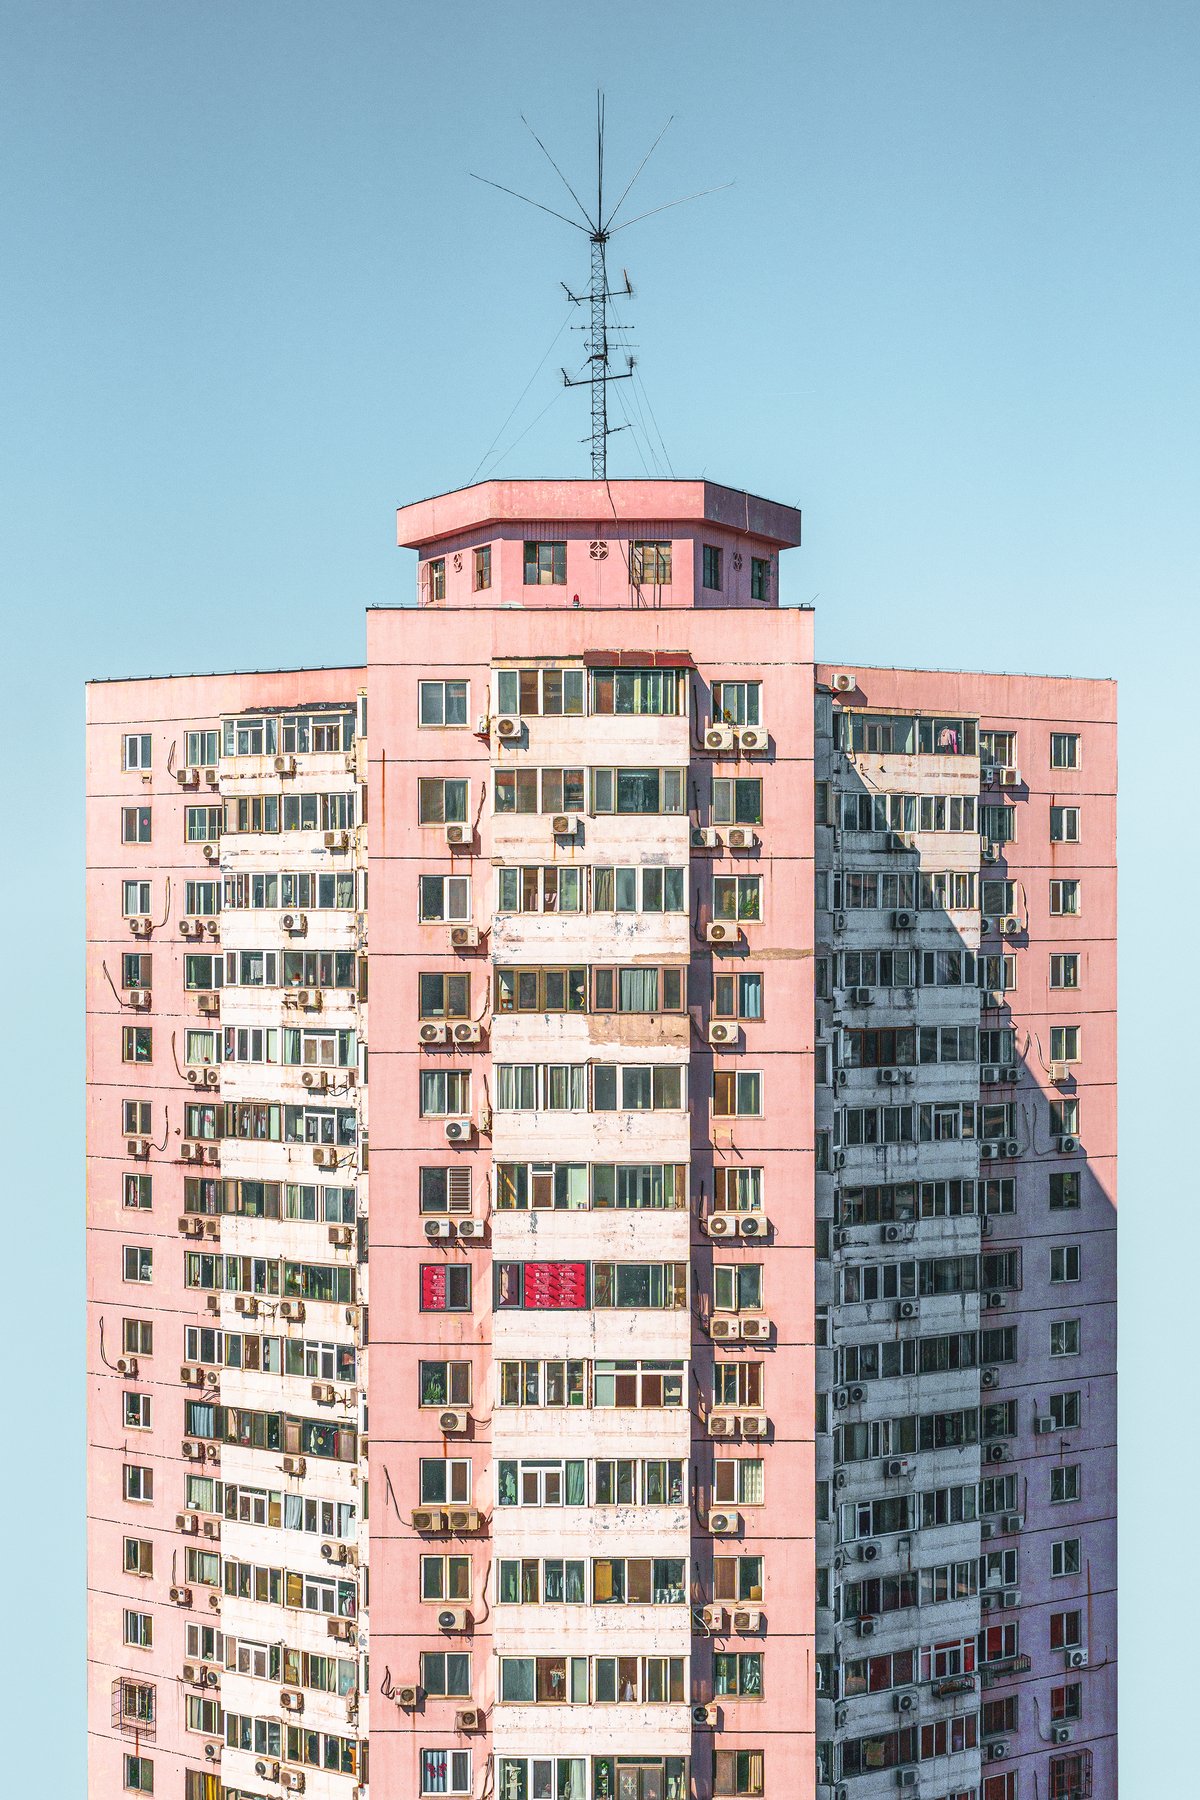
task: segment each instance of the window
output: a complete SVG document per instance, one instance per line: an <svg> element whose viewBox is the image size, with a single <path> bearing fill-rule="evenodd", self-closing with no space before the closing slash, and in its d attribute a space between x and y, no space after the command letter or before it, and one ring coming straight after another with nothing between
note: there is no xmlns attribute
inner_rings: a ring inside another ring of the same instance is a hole
<svg viewBox="0 0 1200 1800"><path fill-rule="evenodd" d="M419 880L419 918L421 922L448 922L469 920L471 915L470 877L462 876L420 875Z"/></svg>
<svg viewBox="0 0 1200 1800"><path fill-rule="evenodd" d="M493 1267L496 1309L555 1310L583 1310L588 1306L589 1266L586 1262L496 1262Z"/></svg>
<svg viewBox="0 0 1200 1800"><path fill-rule="evenodd" d="M981 909L984 914L993 917L999 915L1015 913L1016 908L1016 882L1011 879L998 879L986 878L981 883Z"/></svg>
<svg viewBox="0 0 1200 1800"><path fill-rule="evenodd" d="M471 1364L467 1361L423 1361L419 1362L419 1404L423 1407L469 1406L471 1402Z"/></svg>
<svg viewBox="0 0 1200 1800"><path fill-rule="evenodd" d="M453 823L465 824L467 820L468 792L469 783L464 779L423 778L418 779L418 818L421 825Z"/></svg>
<svg viewBox="0 0 1200 1800"><path fill-rule="evenodd" d="M1081 1322L1077 1319L1050 1321L1050 1353L1052 1357L1074 1356L1080 1354L1081 1346Z"/></svg>
<svg viewBox="0 0 1200 1800"><path fill-rule="evenodd" d="M132 1429L151 1429L151 1395L144 1393L126 1391L123 1396L123 1417L126 1427Z"/></svg>
<svg viewBox="0 0 1200 1800"><path fill-rule="evenodd" d="M137 1502L150 1502L153 1498L153 1471L150 1467L125 1464L123 1468L123 1492L125 1500Z"/></svg>
<svg viewBox="0 0 1200 1800"><path fill-rule="evenodd" d="M719 1750L714 1752L714 1781L713 1792L715 1796L759 1796L764 1794L764 1753L758 1749L743 1750Z"/></svg>
<svg viewBox="0 0 1200 1800"><path fill-rule="evenodd" d="M761 1505L765 1499L764 1464L760 1458L718 1458L713 1463L713 1499L722 1505ZM739 1563L748 1560L759 1563L759 1584L761 1587L761 1558L748 1559L738 1558ZM758 1596L738 1593L737 1598L761 1598L761 1591Z"/></svg>
<svg viewBox="0 0 1200 1800"><path fill-rule="evenodd" d="M421 1750L421 1795L469 1795L472 1791L472 1752L465 1750L435 1748Z"/></svg>
<svg viewBox="0 0 1200 1800"><path fill-rule="evenodd" d="M588 973L585 967L547 969L527 967L498 967L495 972L494 1005L498 1013L523 1012L583 1012L587 1010Z"/></svg>
<svg viewBox="0 0 1200 1800"><path fill-rule="evenodd" d="M1053 1394L1050 1398L1049 1414L1056 1430L1078 1429L1081 1424L1081 1395L1079 1390Z"/></svg>
<svg viewBox="0 0 1200 1800"><path fill-rule="evenodd" d="M1017 808L999 803L981 803L979 807L979 828L981 837L992 844L1000 844L1017 841Z"/></svg>
<svg viewBox="0 0 1200 1800"><path fill-rule="evenodd" d="M123 1568L125 1573L143 1577L153 1576L153 1541L127 1537L123 1541Z"/></svg>
<svg viewBox="0 0 1200 1800"><path fill-rule="evenodd" d="M491 545L484 545L476 548L473 553L473 591L478 592L490 589L492 578L491 574L492 552Z"/></svg>
<svg viewBox="0 0 1200 1800"><path fill-rule="evenodd" d="M757 681L714 681L712 688L713 721L742 726L757 726L762 723L761 682Z"/></svg>
<svg viewBox="0 0 1200 1800"><path fill-rule="evenodd" d="M1049 1210L1078 1210L1081 1203L1081 1176L1078 1171L1055 1172L1049 1175Z"/></svg>
<svg viewBox="0 0 1200 1800"><path fill-rule="evenodd" d="M688 692L685 670L650 667L628 667L617 669L594 668L591 672L591 711L597 715L650 716L677 716L686 709Z"/></svg>
<svg viewBox="0 0 1200 1800"><path fill-rule="evenodd" d="M1079 916L1081 912L1081 889L1082 885L1080 880L1055 879L1050 882L1050 913L1055 916Z"/></svg>
<svg viewBox="0 0 1200 1800"><path fill-rule="evenodd" d="M152 1794L154 1790L153 1762L150 1758L126 1753L124 1757L124 1786L126 1790Z"/></svg>
<svg viewBox="0 0 1200 1800"><path fill-rule="evenodd" d="M504 1406L533 1406L553 1408L583 1408L588 1404L587 1365L583 1359L551 1359L546 1361L530 1360L502 1360L499 1366L499 1405Z"/></svg>
<svg viewBox="0 0 1200 1800"><path fill-rule="evenodd" d="M702 550L702 581L704 589L712 591L720 591L722 587L722 569L723 555L721 547L704 544ZM714 706L714 717L718 716Z"/></svg>
<svg viewBox="0 0 1200 1800"><path fill-rule="evenodd" d="M1050 958L1050 989L1078 989L1080 984L1080 959L1078 953L1053 953Z"/></svg>
<svg viewBox="0 0 1200 1800"><path fill-rule="evenodd" d="M987 766L1010 769L1015 767L1016 742L1015 733L1009 731L979 730L979 752L981 763Z"/></svg>
<svg viewBox="0 0 1200 1800"><path fill-rule="evenodd" d="M1049 1104L1049 1120L1051 1133L1057 1136L1078 1136L1079 1130L1080 1104L1078 1098L1054 1099Z"/></svg>
<svg viewBox="0 0 1200 1800"><path fill-rule="evenodd" d="M772 566L770 560L763 558L751 557L750 594L752 600L765 601L770 598L770 583Z"/></svg>
<svg viewBox="0 0 1200 1800"><path fill-rule="evenodd" d="M1078 769L1080 765L1080 737L1078 733L1051 732L1050 749L1050 765L1052 769Z"/></svg>
<svg viewBox="0 0 1200 1800"><path fill-rule="evenodd" d="M744 972L736 974L714 974L712 1012L714 1017L757 1021L763 1017L763 976L761 972Z"/></svg>
<svg viewBox="0 0 1200 1800"><path fill-rule="evenodd" d="M424 1167L420 1170L419 1181L420 1212L425 1213L470 1212L472 1200L471 1172L469 1166L456 1165L451 1167Z"/></svg>
<svg viewBox="0 0 1200 1800"><path fill-rule="evenodd" d="M122 1031L122 1060L126 1063L149 1064L152 1060L152 1047L153 1037L152 1028L148 1026L125 1026Z"/></svg>
<svg viewBox="0 0 1200 1800"><path fill-rule="evenodd" d="M423 1505L438 1504L469 1504L472 1491L470 1459L434 1459L421 1459L420 1468L420 1500Z"/></svg>
<svg viewBox="0 0 1200 1800"><path fill-rule="evenodd" d="M684 1376L682 1362L619 1360L597 1360L593 1366L593 1405L597 1408L639 1409L683 1406Z"/></svg>
<svg viewBox="0 0 1200 1800"><path fill-rule="evenodd" d="M678 1064L617 1066L610 1064L594 1064L592 1071L592 1103L594 1111L612 1111L681 1110L685 1105L684 1067Z"/></svg>
<svg viewBox="0 0 1200 1800"><path fill-rule="evenodd" d="M581 716L584 711L584 670L580 668L548 668L526 667L518 669L497 669L496 674L496 710L502 714L528 716Z"/></svg>
<svg viewBox="0 0 1200 1800"><path fill-rule="evenodd" d="M628 867L596 864L592 871L592 910L598 912L637 913L682 913L686 911L685 871L682 866L656 866Z"/></svg>
<svg viewBox="0 0 1200 1800"><path fill-rule="evenodd" d="M716 920L735 920L739 922L762 922L762 877L758 875L720 875L713 878L712 916Z"/></svg>
<svg viewBox="0 0 1200 1800"><path fill-rule="evenodd" d="M153 1254L151 1248L125 1245L122 1252L123 1264L123 1280L127 1282L148 1283L152 1281Z"/></svg>
<svg viewBox="0 0 1200 1800"><path fill-rule="evenodd" d="M715 824L761 824L763 816L762 801L762 778L740 778L714 777L712 784L712 819Z"/></svg>
<svg viewBox="0 0 1200 1800"><path fill-rule="evenodd" d="M1082 1642L1082 1614L1078 1609L1050 1614L1050 1650L1060 1650L1079 1647Z"/></svg>
<svg viewBox="0 0 1200 1800"><path fill-rule="evenodd" d="M1050 1708L1051 1722L1055 1724L1080 1722L1083 1714L1082 1701L1082 1685L1077 1681L1052 1688L1050 1694Z"/></svg>
<svg viewBox="0 0 1200 1800"><path fill-rule="evenodd" d="M1051 1467L1050 1474L1050 1504L1070 1504L1078 1501L1081 1496L1081 1465L1059 1464Z"/></svg>
<svg viewBox="0 0 1200 1800"><path fill-rule="evenodd" d="M150 1356L153 1351L153 1321L127 1318L122 1321L122 1347L125 1354Z"/></svg>
<svg viewBox="0 0 1200 1800"><path fill-rule="evenodd" d="M671 543L662 541L635 541L631 544L630 557L630 579L633 585L671 585Z"/></svg>
<svg viewBox="0 0 1200 1800"><path fill-rule="evenodd" d="M147 734L128 734L123 737L123 754L122 767L126 770L149 770L151 766L151 736Z"/></svg>
<svg viewBox="0 0 1200 1800"><path fill-rule="evenodd" d="M471 1659L469 1654L461 1653L426 1652L421 1654L421 1686L427 1695L433 1697L469 1697L471 1693Z"/></svg>
<svg viewBox="0 0 1200 1800"><path fill-rule="evenodd" d="M465 1019L470 1017L470 976L464 975L421 973L419 977L419 1016L423 1019Z"/></svg>
<svg viewBox="0 0 1200 1800"><path fill-rule="evenodd" d="M445 557L430 559L428 563L429 584L428 595L430 602L435 603L444 602L446 595L446 566Z"/></svg>
<svg viewBox="0 0 1200 1800"><path fill-rule="evenodd" d="M466 1312L471 1310L471 1268L469 1264L456 1264L441 1263L420 1265L420 1309L424 1312Z"/></svg>
<svg viewBox="0 0 1200 1800"><path fill-rule="evenodd" d="M759 1602L763 1599L763 1557L756 1555L718 1555L713 1558L713 1599L736 1603Z"/></svg>
<svg viewBox="0 0 1200 1800"><path fill-rule="evenodd" d="M524 585L566 585L566 541L526 541L524 545Z"/></svg>
<svg viewBox="0 0 1200 1800"><path fill-rule="evenodd" d="M122 883L122 908L124 917L149 915L151 907L151 884L147 881L127 880Z"/></svg>
<svg viewBox="0 0 1200 1800"><path fill-rule="evenodd" d="M625 968L596 968L592 970L593 1008L594 1012L614 1012L651 1014L661 1012L678 1012L684 1010L686 971L683 967L636 966Z"/></svg>
<svg viewBox="0 0 1200 1800"><path fill-rule="evenodd" d="M152 1177L148 1175L126 1173L123 1177L123 1207L128 1210L150 1210L152 1203Z"/></svg>
<svg viewBox="0 0 1200 1800"><path fill-rule="evenodd" d="M742 1166L718 1166L714 1173L714 1212L757 1212L762 1210L762 1168Z"/></svg>
<svg viewBox="0 0 1200 1800"><path fill-rule="evenodd" d="M1081 1246L1077 1244L1051 1245L1050 1254L1050 1279L1052 1283L1078 1282L1081 1278Z"/></svg>
<svg viewBox="0 0 1200 1800"><path fill-rule="evenodd" d="M185 741L186 754L185 761L187 766L214 765L218 762L220 754L220 733L214 729L187 731Z"/></svg>
<svg viewBox="0 0 1200 1800"><path fill-rule="evenodd" d="M1077 843L1080 837L1080 809L1076 807L1052 806L1050 810L1050 842Z"/></svg>
<svg viewBox="0 0 1200 1800"><path fill-rule="evenodd" d="M762 1309L763 1299L762 1264L715 1265L712 1272L714 1309L721 1311L758 1311Z"/></svg>
<svg viewBox="0 0 1200 1800"><path fill-rule="evenodd" d="M1082 1565L1081 1552L1081 1541L1077 1536L1053 1542L1051 1546L1051 1575L1056 1578L1080 1574Z"/></svg>
<svg viewBox="0 0 1200 1800"><path fill-rule="evenodd" d="M497 871L497 911L502 913L541 912L549 914L582 912L583 908L583 871L577 867L548 865L501 868Z"/></svg>
<svg viewBox="0 0 1200 1800"><path fill-rule="evenodd" d="M471 1559L469 1555L433 1555L420 1556L420 1591L422 1600L439 1602L454 1601L468 1601L471 1597Z"/></svg>
<svg viewBox="0 0 1200 1800"><path fill-rule="evenodd" d="M538 1507L581 1506L586 1504L586 1463L581 1460L546 1459L517 1461L501 1459L497 1465L496 1499L499 1506L534 1506Z"/></svg>
<svg viewBox="0 0 1200 1800"><path fill-rule="evenodd" d="M592 810L595 814L656 815L676 815L685 811L686 771L677 768L657 769L612 769L591 770Z"/></svg>
<svg viewBox="0 0 1200 1800"><path fill-rule="evenodd" d="M715 1117L762 1117L762 1073L755 1071L717 1071L713 1074L713 1113Z"/></svg>
<svg viewBox="0 0 1200 1800"><path fill-rule="evenodd" d="M122 956L122 965L121 985L123 989L149 989L152 984L152 957L146 953L124 952Z"/></svg>
<svg viewBox="0 0 1200 1800"><path fill-rule="evenodd" d="M200 843L218 840L222 830L222 808L219 804L212 806L185 806L185 841L189 843Z"/></svg>
<svg viewBox="0 0 1200 1800"><path fill-rule="evenodd" d="M418 722L420 726L465 726L468 722L468 683L464 680L421 680L419 684Z"/></svg>
<svg viewBox="0 0 1200 1800"><path fill-rule="evenodd" d="M123 1617L123 1641L127 1646L148 1649L153 1648L153 1619L151 1614L125 1609Z"/></svg>
<svg viewBox="0 0 1200 1800"><path fill-rule="evenodd" d="M763 1366L760 1361L726 1360L714 1363L712 1375L712 1407L759 1410L764 1405Z"/></svg>
<svg viewBox="0 0 1200 1800"><path fill-rule="evenodd" d="M977 748L977 721L972 719L905 716L840 711L835 717L839 747L881 754L900 754L975 755Z"/></svg>
<svg viewBox="0 0 1200 1800"><path fill-rule="evenodd" d="M714 1656L714 1697L762 1698L763 1656L761 1652L717 1652Z"/></svg>
<svg viewBox="0 0 1200 1800"><path fill-rule="evenodd" d="M126 807L121 809L121 842L128 844L142 844L151 842L151 809L148 805L141 807Z"/></svg>
<svg viewBox="0 0 1200 1800"><path fill-rule="evenodd" d="M1063 1062L1077 1062L1080 1057L1080 1031L1078 1026L1051 1026L1050 1031L1050 1059L1052 1063Z"/></svg>

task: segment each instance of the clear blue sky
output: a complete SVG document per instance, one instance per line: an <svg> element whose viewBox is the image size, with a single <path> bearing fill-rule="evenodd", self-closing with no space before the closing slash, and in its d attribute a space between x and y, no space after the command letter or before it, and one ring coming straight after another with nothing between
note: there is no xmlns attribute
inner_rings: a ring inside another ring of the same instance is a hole
<svg viewBox="0 0 1200 1800"><path fill-rule="evenodd" d="M82 1793L81 685L87 677L359 658L365 606L404 599L412 570L389 543L393 505L470 479L566 315L559 283L586 280L580 235L469 180L474 169L559 204L554 179L518 120L524 110L573 175L589 166L595 86L607 88L611 170L629 170L670 113L676 121L639 183L644 206L728 180L732 189L629 230L613 253L631 271L643 390L675 472L709 475L804 506L808 541L786 574L792 600L817 598L820 653L836 659L1117 675L1123 683L1124 1041L1124 1686L1127 1777L1134 1793L1189 1790L1194 1558L1171 1557L1192 1593L1168 1595L1160 1568L1198 1474L1179 1374L1191 1374L1193 1151L1155 1102L1173 1055L1184 1108L1195 1051L1179 1023L1191 995L1166 995L1155 895L1191 892L1196 843L1170 794L1195 780L1188 717L1196 703L1199 15L1193 0L791 0L791 4L313 4L300 0L7 0L0 8L0 555L12 746L24 774L9 803L9 1034L4 1051L6 1187L16 1244L4 1321L20 1460L6 1484L9 1647L20 1660L5 1764L13 1790L46 1791L45 1756L60 1757L55 1792ZM502 473L586 473L584 398L557 392L557 363L581 350L568 329L499 440ZM646 446L625 432L613 444L614 473L639 474Z"/></svg>

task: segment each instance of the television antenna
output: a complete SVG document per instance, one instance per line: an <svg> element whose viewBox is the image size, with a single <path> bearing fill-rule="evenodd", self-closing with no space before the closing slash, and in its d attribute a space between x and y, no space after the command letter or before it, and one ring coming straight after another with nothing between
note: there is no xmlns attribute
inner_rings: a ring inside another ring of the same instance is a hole
<svg viewBox="0 0 1200 1800"><path fill-rule="evenodd" d="M596 121L596 194L594 207L590 212L523 114L521 120L568 192L580 217L576 218L491 179L472 173L474 178L516 198L585 233L591 246L589 286L586 293L575 293L563 283L569 302L588 307L587 350L588 374L575 378L562 369L564 387L591 387L591 471L593 480L607 479L607 444L610 434L625 427L609 427L607 393L609 382L632 378L636 360L625 345L614 340L625 328L608 322L611 301L634 296L628 273L623 268L621 286L610 288L607 270L607 249L614 234L657 214L732 186L729 182L670 201L618 222L618 217L634 186L674 119L669 118L649 147L611 210L605 212L605 101L603 92L598 90ZM615 350L625 355L626 368L618 371L612 367Z"/></svg>

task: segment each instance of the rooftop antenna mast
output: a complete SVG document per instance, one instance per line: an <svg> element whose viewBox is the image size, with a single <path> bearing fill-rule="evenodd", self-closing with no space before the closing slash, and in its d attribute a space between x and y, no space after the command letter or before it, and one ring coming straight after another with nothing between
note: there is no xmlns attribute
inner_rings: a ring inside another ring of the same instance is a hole
<svg viewBox="0 0 1200 1800"><path fill-rule="evenodd" d="M607 389L609 382L632 378L636 359L623 347L627 365L623 372L612 369L613 344L609 327L608 304L616 298L632 297L633 289L627 271L622 271L622 287L609 288L606 263L608 243L616 232L662 211L722 189L712 188L668 203L617 223L618 213L673 120L668 118L611 210L606 215L604 191L604 94L598 91L596 124L597 162L595 210L589 211L526 119L521 120L570 195L580 216L576 219L478 174L473 177L540 209L587 234L591 248L590 279L587 294L577 294L562 284L571 303L590 307L587 346L588 374L574 378L563 368L563 382L566 387L591 386L591 472L594 480L607 479L607 441L614 431L625 428L608 426Z"/></svg>

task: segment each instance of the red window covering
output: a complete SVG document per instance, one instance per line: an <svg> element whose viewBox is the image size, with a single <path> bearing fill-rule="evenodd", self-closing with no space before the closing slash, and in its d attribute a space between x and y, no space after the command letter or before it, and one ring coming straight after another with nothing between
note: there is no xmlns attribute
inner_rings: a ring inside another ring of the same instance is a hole
<svg viewBox="0 0 1200 1800"><path fill-rule="evenodd" d="M446 1309L446 1273L443 1267L436 1265L423 1265L421 1271L421 1308L426 1311Z"/></svg>

